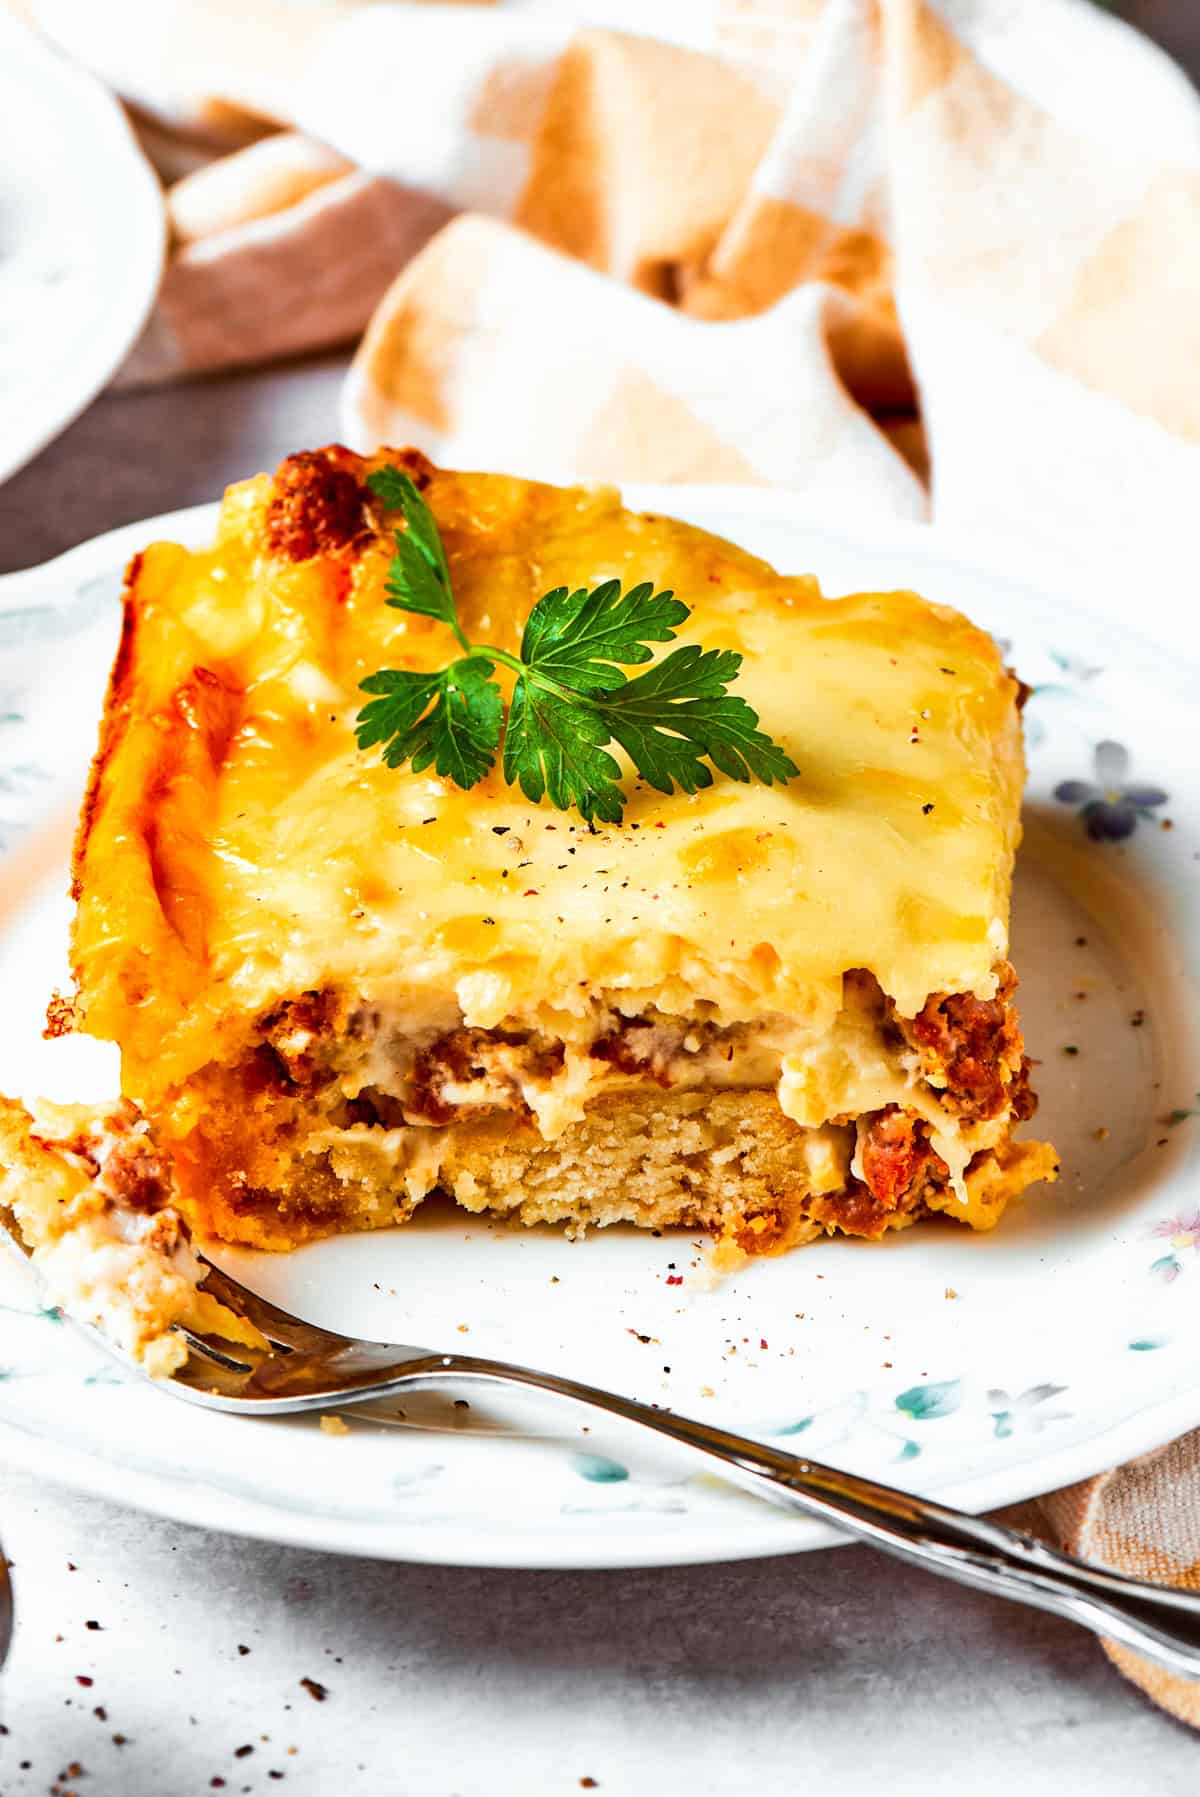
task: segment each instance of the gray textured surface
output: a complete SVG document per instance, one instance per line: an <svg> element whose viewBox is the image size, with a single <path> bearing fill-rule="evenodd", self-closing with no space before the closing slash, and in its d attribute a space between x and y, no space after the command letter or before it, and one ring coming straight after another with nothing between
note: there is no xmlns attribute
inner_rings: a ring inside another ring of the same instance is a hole
<svg viewBox="0 0 1200 1797"><path fill-rule="evenodd" d="M607 1797L731 1797L744 1792L950 1797L984 1793L1175 1796L1199 1788L1200 1744L1125 1685L1089 1638L1062 1624L930 1582L858 1550L707 1569L535 1575L376 1565L212 1536L49 1488L0 1467L0 1536L14 1564L19 1629L0 1689L0 1794L76 1790L85 1797L178 1797L212 1790L325 1794L359 1790L418 1797L525 1797L578 1791L585 1776ZM30 564L110 526L216 495L224 482L334 434L339 362L101 400L62 440L0 492L0 568ZM329 1687L319 1704L298 1683L305 1676Z"/></svg>
<svg viewBox="0 0 1200 1797"><path fill-rule="evenodd" d="M961 1797L968 1793L1098 1797L1195 1793L1200 1745L1118 1679L1090 1638L1063 1625L931 1583L858 1549L707 1569L582 1574L516 1574L378 1565L211 1536L0 1475L0 1513L18 1595L18 1629L0 1700L9 1735L0 1742L4 1797L41 1793L74 1760L88 1776L64 1781L82 1797L184 1797L222 1776L231 1792L333 1793L358 1790L418 1797L566 1797L591 1776L604 1797L740 1797L745 1792ZM307 1676L329 1688L319 1704L298 1683Z"/></svg>

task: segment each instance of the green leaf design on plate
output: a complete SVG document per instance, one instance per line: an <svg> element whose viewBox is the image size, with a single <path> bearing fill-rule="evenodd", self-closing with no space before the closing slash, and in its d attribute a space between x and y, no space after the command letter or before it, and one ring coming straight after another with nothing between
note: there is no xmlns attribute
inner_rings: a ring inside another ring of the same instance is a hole
<svg viewBox="0 0 1200 1797"><path fill-rule="evenodd" d="M906 1439L902 1445L900 1451L896 1457L898 1461L908 1461L919 1457L921 1453L920 1444L910 1439Z"/></svg>
<svg viewBox="0 0 1200 1797"><path fill-rule="evenodd" d="M1167 1341L1163 1339L1147 1338L1139 1338L1128 1343L1129 1351L1140 1352L1154 1351L1161 1349L1167 1345Z"/></svg>
<svg viewBox="0 0 1200 1797"><path fill-rule="evenodd" d="M917 1421L934 1420L951 1414L959 1408L961 1401L961 1380L956 1379L913 1386L898 1395L895 1400L895 1408Z"/></svg>
<svg viewBox="0 0 1200 1797"><path fill-rule="evenodd" d="M119 1368L102 1365L93 1372L85 1376L83 1384L87 1386L117 1386L134 1382L135 1375L123 1373Z"/></svg>
<svg viewBox="0 0 1200 1797"><path fill-rule="evenodd" d="M809 1415L793 1423L772 1431L776 1437L789 1437L801 1434L808 1430L812 1425L815 1419L813 1415Z"/></svg>
<svg viewBox="0 0 1200 1797"><path fill-rule="evenodd" d="M591 1482L603 1484L624 1482L630 1479L628 1469L622 1464L603 1456L580 1454L571 1455L571 1464L574 1471L581 1477Z"/></svg>

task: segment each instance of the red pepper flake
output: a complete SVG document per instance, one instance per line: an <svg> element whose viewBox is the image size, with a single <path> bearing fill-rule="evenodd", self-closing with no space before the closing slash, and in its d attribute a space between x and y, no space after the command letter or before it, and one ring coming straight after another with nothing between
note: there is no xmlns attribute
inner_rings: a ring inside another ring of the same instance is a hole
<svg viewBox="0 0 1200 1797"><path fill-rule="evenodd" d="M80 1687L89 1688L94 1684L94 1678L87 1675L76 1675L75 1681Z"/></svg>
<svg viewBox="0 0 1200 1797"><path fill-rule="evenodd" d="M226 1780L219 1775L214 1775L210 1780L210 1788L224 1788L226 1784Z"/></svg>
<svg viewBox="0 0 1200 1797"><path fill-rule="evenodd" d="M669 1286L681 1286L683 1283L683 1277L679 1275L668 1275L665 1282Z"/></svg>
<svg viewBox="0 0 1200 1797"><path fill-rule="evenodd" d="M302 1688L304 1688L315 1701L324 1702L328 1694L327 1688L320 1682L308 1677L302 1677L299 1682Z"/></svg>
<svg viewBox="0 0 1200 1797"><path fill-rule="evenodd" d="M94 1707L93 1713L99 1720L104 1721L108 1720L106 1708L102 1705L98 1705Z"/></svg>
<svg viewBox="0 0 1200 1797"><path fill-rule="evenodd" d="M768 1341L764 1338L760 1338L760 1350L768 1350Z"/></svg>
<svg viewBox="0 0 1200 1797"><path fill-rule="evenodd" d="M647 1334L641 1333L632 1328L627 1328L627 1332L642 1344L646 1345L650 1343L652 1338Z"/></svg>
<svg viewBox="0 0 1200 1797"><path fill-rule="evenodd" d="M254 1752L254 1748L252 1744L247 1743L240 1746L234 1750L234 1757L240 1759L247 1757Z"/></svg>
<svg viewBox="0 0 1200 1797"><path fill-rule="evenodd" d="M586 1789L594 1789L598 1788L598 1781L594 1778L590 1776L585 1776L580 1778L579 1783L580 1787Z"/></svg>
<svg viewBox="0 0 1200 1797"><path fill-rule="evenodd" d="M522 896L538 896L539 894L538 889L526 889Z"/></svg>

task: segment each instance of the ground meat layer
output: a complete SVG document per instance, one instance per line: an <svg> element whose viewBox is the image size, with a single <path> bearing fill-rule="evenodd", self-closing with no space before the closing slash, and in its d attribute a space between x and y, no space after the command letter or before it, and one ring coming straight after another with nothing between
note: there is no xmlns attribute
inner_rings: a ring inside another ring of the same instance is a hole
<svg viewBox="0 0 1200 1797"><path fill-rule="evenodd" d="M767 1212L820 1229L874 1238L933 1209L952 1209L963 1198L921 1112L895 1104L807 1129L784 1116L770 1080L737 1077L737 1067L754 1068L761 1026L724 1027L707 1018L599 1014L593 1038L569 1049L577 1072L582 1054L587 1102L565 1130L541 1132L537 1098L562 1074L568 1051L560 1039L533 1030L453 1028L410 1037L376 1010L330 993L304 993L261 1019L258 1043L234 1066L211 1066L189 1083L181 1112L188 1124L164 1132L182 1189L218 1236L278 1246L329 1230L402 1221L430 1190L441 1188L469 1207L527 1212L524 1182L563 1178L568 1164L581 1169L554 1215L567 1223L624 1220L722 1230L754 1228L755 1236L775 1240L780 1230L761 1221ZM1006 1119L1028 1114L1026 1067L1007 969L993 1001L935 994L916 1020L897 1020L868 976L856 975L856 999L884 1035L939 1095L948 1127L985 1125L977 1164L1006 1140ZM507 1198L497 1168L524 1168ZM638 1133L618 1151L617 1136L625 1129Z"/></svg>
<svg viewBox="0 0 1200 1797"><path fill-rule="evenodd" d="M1023 1040L1013 998L1017 982L1011 963L1003 962L997 968L998 986L995 998L980 1001L972 994L934 994L912 1021L894 1019L895 1026L918 1054L926 1077L957 1115L970 1120L986 1120L1010 1110L1021 1120L1033 1115L1037 1102L1029 1087L1029 1061L1023 1051Z"/></svg>
<svg viewBox="0 0 1200 1797"><path fill-rule="evenodd" d="M870 975L858 971L846 977L858 1003L873 1013L882 1037L910 1056L950 1117L973 1123L1008 1114L1025 1121L1037 1109L1013 997L1017 978L1008 962L998 965L996 997L982 1001L969 994L934 994L913 1020L899 1018ZM461 1026L418 1040L395 1037L384 1073L359 1090L353 1121L445 1125L484 1109L498 1108L530 1115L529 1086L555 1079L564 1065L564 1044L555 1037L520 1029L483 1030ZM769 1038L783 1019L723 1027L706 1018L651 1013L633 1018L609 1011L600 1023L586 1053L598 1068L670 1088L710 1077L715 1084L762 1084L761 1078L738 1079L725 1068ZM257 1059L260 1075L285 1087L320 1088L361 1062L366 1044L382 1028L378 1012L348 1004L332 992L302 994L262 1019Z"/></svg>

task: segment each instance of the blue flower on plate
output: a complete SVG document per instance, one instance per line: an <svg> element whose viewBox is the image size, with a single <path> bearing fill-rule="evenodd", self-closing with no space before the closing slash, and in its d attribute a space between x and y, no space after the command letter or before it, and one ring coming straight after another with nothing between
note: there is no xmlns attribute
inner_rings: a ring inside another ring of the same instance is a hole
<svg viewBox="0 0 1200 1797"><path fill-rule="evenodd" d="M993 1388L987 1392L996 1439L1007 1439L1017 1432L1039 1433L1052 1424L1069 1419L1073 1413L1059 1409L1044 1409L1040 1407L1065 1392L1068 1387L1047 1382L1032 1386L1012 1397L1005 1389Z"/></svg>
<svg viewBox="0 0 1200 1797"><path fill-rule="evenodd" d="M1168 794L1158 786L1124 783L1130 764L1129 752L1122 744L1106 739L1096 745L1093 758L1094 781L1068 780L1055 787L1054 796L1061 803L1078 806L1089 836L1095 840L1122 841L1133 833L1140 818L1152 821L1154 810L1167 802Z"/></svg>

